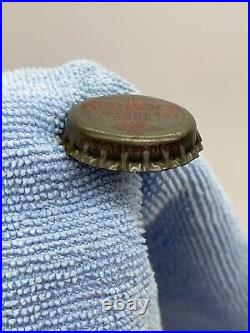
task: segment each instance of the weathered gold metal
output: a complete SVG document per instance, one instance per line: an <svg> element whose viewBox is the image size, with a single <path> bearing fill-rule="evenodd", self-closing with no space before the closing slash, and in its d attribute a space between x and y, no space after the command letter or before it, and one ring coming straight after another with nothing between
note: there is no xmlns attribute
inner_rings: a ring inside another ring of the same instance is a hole
<svg viewBox="0 0 250 333"><path fill-rule="evenodd" d="M115 95L94 98L81 102L73 107L67 118L62 139L67 154L80 162L99 168L103 168L111 170L136 172L149 171L158 171L177 167L188 163L198 157L198 153L202 150L201 138L197 130L194 118L187 110L176 104L159 99L140 95Z"/></svg>

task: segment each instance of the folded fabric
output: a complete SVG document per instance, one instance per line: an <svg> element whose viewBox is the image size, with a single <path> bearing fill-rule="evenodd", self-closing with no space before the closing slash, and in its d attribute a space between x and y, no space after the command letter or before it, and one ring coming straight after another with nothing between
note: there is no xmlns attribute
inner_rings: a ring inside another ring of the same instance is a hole
<svg viewBox="0 0 250 333"><path fill-rule="evenodd" d="M136 91L136 87L91 61L76 61L51 69L23 69L3 73L3 114L2 121L3 177L2 252L3 274L3 330L13 331L86 330L138 330L189 329L247 330L247 245L230 205L202 156L184 167L161 172L137 174L113 172L89 167L81 164L66 156L59 137L63 129L66 116L73 104L91 97L111 94L132 93Z"/></svg>

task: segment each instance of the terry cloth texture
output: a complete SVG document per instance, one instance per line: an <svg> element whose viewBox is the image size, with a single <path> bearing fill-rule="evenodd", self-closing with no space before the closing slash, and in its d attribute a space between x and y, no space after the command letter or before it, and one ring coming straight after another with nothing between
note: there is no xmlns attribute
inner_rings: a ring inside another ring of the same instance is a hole
<svg viewBox="0 0 250 333"><path fill-rule="evenodd" d="M66 156L64 149L60 144L59 136L63 129L66 116L73 104L91 97L135 92L135 87L113 73L94 63L86 61L76 61L51 69L24 69L3 73L3 200L3 223L2 227L3 247L3 330L119 330L206 329L243 330L247 328L247 245L229 204L202 156L184 167L162 172L139 174L121 173L95 169L81 164ZM102 301L107 300L113 302L117 294L125 305L131 300L150 300L144 315L126 308L119 311L112 306L108 311L104 311Z"/></svg>

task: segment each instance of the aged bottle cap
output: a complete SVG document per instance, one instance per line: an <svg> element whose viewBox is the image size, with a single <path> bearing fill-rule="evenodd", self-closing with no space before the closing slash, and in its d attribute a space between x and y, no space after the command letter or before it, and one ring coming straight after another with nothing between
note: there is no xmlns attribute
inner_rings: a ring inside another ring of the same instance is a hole
<svg viewBox="0 0 250 333"><path fill-rule="evenodd" d="M201 138L197 130L194 118L188 111L176 104L159 99L140 95L116 95L94 98L81 102L73 107L68 116L62 138L67 154L80 162L96 167L120 171L140 172L145 171L156 171L173 168L187 163L196 158L202 149Z"/></svg>

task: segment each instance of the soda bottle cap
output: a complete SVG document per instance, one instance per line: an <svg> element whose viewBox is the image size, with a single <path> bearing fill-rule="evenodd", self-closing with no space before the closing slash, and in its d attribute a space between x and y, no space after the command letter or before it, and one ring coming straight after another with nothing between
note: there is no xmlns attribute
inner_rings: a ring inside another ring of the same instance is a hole
<svg viewBox="0 0 250 333"><path fill-rule="evenodd" d="M128 94L126 95L113 95L94 98L81 102L74 106L68 115L62 137L63 144L68 155L80 162L94 167L120 171L138 172L149 171L157 171L174 168L188 163L198 157L198 153L202 150L201 139L197 129L195 119L187 110L177 104L156 98L145 96Z"/></svg>

